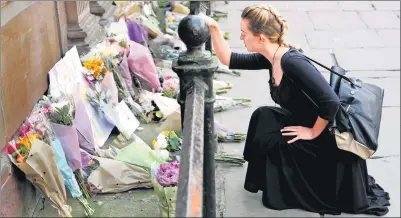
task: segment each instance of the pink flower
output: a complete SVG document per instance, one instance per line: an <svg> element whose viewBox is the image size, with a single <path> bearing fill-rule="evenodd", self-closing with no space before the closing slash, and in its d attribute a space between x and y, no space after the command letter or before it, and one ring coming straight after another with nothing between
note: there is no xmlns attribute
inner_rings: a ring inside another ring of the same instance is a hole
<svg viewBox="0 0 401 218"><path fill-rule="evenodd" d="M157 171L156 176L157 181L160 185L165 186L173 186L178 184L179 172L179 163L175 161L176 162L167 163L160 165Z"/></svg>
<svg viewBox="0 0 401 218"><path fill-rule="evenodd" d="M178 85L173 78L169 77L171 78L166 77L163 82L162 87L163 85L163 90L167 91L173 89L173 90L177 89Z"/></svg>
<svg viewBox="0 0 401 218"><path fill-rule="evenodd" d="M45 114L49 113L53 110L52 109L50 105L44 105L43 108L42 112Z"/></svg>
<svg viewBox="0 0 401 218"><path fill-rule="evenodd" d="M31 125L27 124L24 126L23 127L20 132L20 136L24 136L25 135L29 132L30 128L30 126Z"/></svg>

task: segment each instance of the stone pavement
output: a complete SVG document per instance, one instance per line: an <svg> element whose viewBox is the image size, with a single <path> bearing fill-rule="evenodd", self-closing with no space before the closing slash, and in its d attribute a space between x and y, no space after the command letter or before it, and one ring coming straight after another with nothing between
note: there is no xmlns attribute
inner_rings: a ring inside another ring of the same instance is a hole
<svg viewBox="0 0 401 218"><path fill-rule="evenodd" d="M219 22L223 31L231 32L232 37L229 42L233 51L247 52L239 38L240 32L240 16L243 8L254 3L268 3L277 9L289 23L289 29L288 42L300 45L308 56L330 67L333 63L328 49L333 50L341 66L350 71L347 75L359 77L366 82L375 84L385 88L385 94L378 151L375 155L376 159L368 160L368 171L384 189L390 193L391 203L390 211L387 217L400 217L400 67L400 2L396 1L388 2L374 2L366 1L356 2L318 1L310 2L302 1L298 2L292 1L230 1L229 6L221 2L216 2L218 9L226 8L229 13L228 18ZM219 165L218 170L219 215L226 217L281 217L320 216L318 214L297 210L276 211L265 208L261 201L262 193L252 194L242 189L246 172L246 165L238 167ZM234 87L226 96L251 98L253 102L253 108L232 110L214 116L232 131L241 132L246 132L251 114L257 108L264 105L275 105L270 97L268 85L268 73L264 71L243 71L241 77L219 76L220 79L232 82ZM223 144L222 149L229 153L242 154L244 144ZM327 71L318 67L328 80L329 76ZM340 216L352 216L347 213Z"/></svg>
<svg viewBox="0 0 401 218"><path fill-rule="evenodd" d="M400 3L395 1L391 2L351 2L319 1L311 2L269 1L285 18L290 25L289 30L288 42L301 45L307 55L331 67L332 60L329 54L329 49L333 49L340 65L350 71L347 75L360 77L363 81L379 85L385 88L385 94L380 136L380 147L374 159L368 161L369 172L385 190L389 192L392 204L388 217L400 217L400 60ZM218 210L217 217L318 217L318 214L297 210L276 211L265 208L261 201L261 193L252 194L244 190L243 185L247 165L235 167L222 164L218 164L216 174L217 200ZM219 79L232 82L235 87L225 96L250 98L254 101L252 108L243 108L220 113L214 115L218 120L232 131L239 132L246 132L251 114L257 108L264 105L274 105L270 97L268 87L268 73L264 71L242 71L242 77L219 75ZM152 190L135 190L129 192L111 195L96 195L92 204L96 209L96 217L158 217L157 198L152 194ZM239 39L240 31L239 27L241 10L248 5L267 2L239 1L230 1L228 5L221 1L215 3L215 7L229 12L228 18L220 20L221 29L231 32L231 38L229 42L233 51L247 51ZM33 216L38 217L56 216L56 211L46 202L39 204ZM158 133L155 127L147 125L144 131L137 134L148 144ZM243 148L243 144L220 144L220 149L228 153L242 154ZM83 215L77 202L71 201L74 209L73 216L79 216ZM318 67L328 79L329 75L326 71ZM354 216L348 214L344 214L340 216Z"/></svg>

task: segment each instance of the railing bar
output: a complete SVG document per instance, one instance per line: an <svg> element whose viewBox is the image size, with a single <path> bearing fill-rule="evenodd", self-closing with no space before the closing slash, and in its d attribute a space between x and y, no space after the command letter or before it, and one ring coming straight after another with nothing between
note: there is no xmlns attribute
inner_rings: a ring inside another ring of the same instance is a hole
<svg viewBox="0 0 401 218"><path fill-rule="evenodd" d="M203 199L203 188L204 140L204 99L206 86L202 84L203 82L195 79L193 87L189 89L187 95L185 103L185 113L183 135L183 141L180 159L180 166L179 183L177 196L176 217L202 217Z"/></svg>

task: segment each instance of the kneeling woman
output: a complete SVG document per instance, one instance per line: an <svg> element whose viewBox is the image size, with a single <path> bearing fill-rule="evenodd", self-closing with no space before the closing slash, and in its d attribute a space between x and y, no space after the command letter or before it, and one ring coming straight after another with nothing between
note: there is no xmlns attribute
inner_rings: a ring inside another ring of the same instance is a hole
<svg viewBox="0 0 401 218"><path fill-rule="evenodd" d="M214 49L221 62L233 69L257 70L268 69L270 74L269 84L271 97L280 107L261 107L253 113L250 122L244 152L244 158L249 162L245 183L245 189L255 193L259 191L263 192L263 203L266 207L279 210L296 208L323 214L338 214L342 213L384 215L388 212L389 195L368 175L366 161L355 155L337 148L334 137L328 131L327 124L334 119L340 104L339 100L325 79L320 73L303 55L300 51L285 43L284 38L288 28L286 22L271 6L250 6L243 10L241 17L241 37L248 51L255 53L244 54L232 53L220 31L218 25L212 18L204 17L210 28ZM312 101L316 103L318 107Z"/></svg>

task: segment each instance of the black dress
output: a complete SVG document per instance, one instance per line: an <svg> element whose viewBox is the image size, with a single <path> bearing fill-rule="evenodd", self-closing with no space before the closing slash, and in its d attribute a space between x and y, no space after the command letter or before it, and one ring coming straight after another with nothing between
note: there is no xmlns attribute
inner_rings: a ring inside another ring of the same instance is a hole
<svg viewBox="0 0 401 218"><path fill-rule="evenodd" d="M281 107L266 106L257 109L251 116L244 152L244 157L248 164L244 188L256 194L259 190L263 192L263 203L266 207L277 210L292 209L301 209L322 214L340 214L341 212L355 214L368 214L381 216L388 213L389 195L368 175L366 161L353 154L337 148L334 137L329 132L327 128L316 138L312 140L299 140L291 144L287 143L292 137L282 136L280 130L286 126L298 126L313 127L318 115L327 120L332 121L339 107L340 102L326 80L314 66L304 57L302 53L294 49L290 49L281 59L281 66L284 72L279 85L275 86L271 76L271 64L263 55L256 53L246 54L232 53L229 68L234 69L269 69L271 79L269 81L271 98ZM301 90L305 92L318 106L314 105Z"/></svg>

